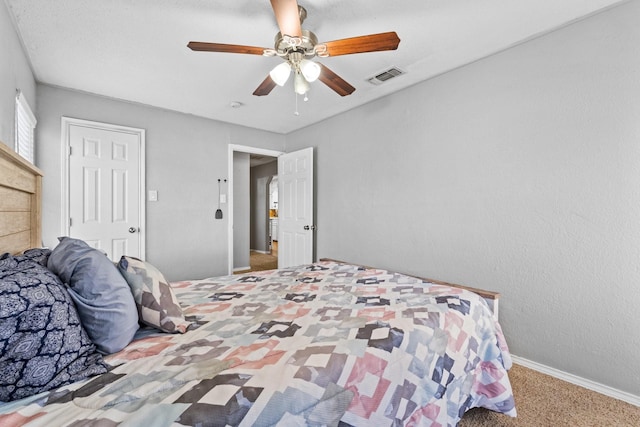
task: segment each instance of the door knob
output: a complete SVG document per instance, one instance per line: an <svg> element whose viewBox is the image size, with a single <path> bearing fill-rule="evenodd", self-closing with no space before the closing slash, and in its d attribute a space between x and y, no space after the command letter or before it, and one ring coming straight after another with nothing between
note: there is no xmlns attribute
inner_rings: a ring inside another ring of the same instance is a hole
<svg viewBox="0 0 640 427"><path fill-rule="evenodd" d="M316 228L316 226L314 225L308 226L310 225L306 225L302 228L304 228L304 230L315 230Z"/></svg>
<svg viewBox="0 0 640 427"><path fill-rule="evenodd" d="M131 233L135 233L137 230L138 229L134 227L130 227L128 231Z"/></svg>

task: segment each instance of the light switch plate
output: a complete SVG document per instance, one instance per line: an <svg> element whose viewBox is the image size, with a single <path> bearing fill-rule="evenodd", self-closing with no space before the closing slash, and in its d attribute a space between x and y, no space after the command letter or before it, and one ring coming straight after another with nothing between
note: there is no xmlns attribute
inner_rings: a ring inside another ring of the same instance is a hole
<svg viewBox="0 0 640 427"><path fill-rule="evenodd" d="M220 203L227 203L227 195L225 194L221 194L220 197Z"/></svg>
<svg viewBox="0 0 640 427"><path fill-rule="evenodd" d="M158 194L157 190L151 190L149 191L148 192L148 201L153 202L158 201Z"/></svg>

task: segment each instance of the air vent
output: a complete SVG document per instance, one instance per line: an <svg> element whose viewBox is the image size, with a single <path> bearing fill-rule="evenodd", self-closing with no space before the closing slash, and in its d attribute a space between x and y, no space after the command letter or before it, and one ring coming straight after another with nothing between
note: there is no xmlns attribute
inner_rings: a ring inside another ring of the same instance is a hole
<svg viewBox="0 0 640 427"><path fill-rule="evenodd" d="M375 85L379 85L391 79L401 75L406 72L396 67L392 67L366 80Z"/></svg>

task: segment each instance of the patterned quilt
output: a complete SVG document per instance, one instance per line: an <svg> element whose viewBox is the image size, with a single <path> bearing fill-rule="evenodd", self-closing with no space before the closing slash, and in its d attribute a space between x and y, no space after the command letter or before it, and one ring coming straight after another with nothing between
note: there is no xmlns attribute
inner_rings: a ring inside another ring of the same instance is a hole
<svg viewBox="0 0 640 427"><path fill-rule="evenodd" d="M512 363L500 327L482 298L465 290L427 283L393 272L324 261L313 265L172 284L187 318L194 323L186 334L150 333L132 342L122 351L104 359L113 367L109 372L62 388L0 406L0 426L24 425L45 426L238 426L455 426L468 408L483 407L514 416L516 412L507 372Z"/></svg>

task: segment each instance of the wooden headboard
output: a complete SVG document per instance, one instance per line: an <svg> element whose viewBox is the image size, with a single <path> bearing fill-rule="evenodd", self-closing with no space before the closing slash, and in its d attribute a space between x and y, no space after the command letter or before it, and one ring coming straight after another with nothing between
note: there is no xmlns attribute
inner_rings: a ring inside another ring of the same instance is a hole
<svg viewBox="0 0 640 427"><path fill-rule="evenodd" d="M4 144L0 142L0 254L8 252L14 254L20 253L27 249L42 246L41 223L41 193L43 173Z"/></svg>

